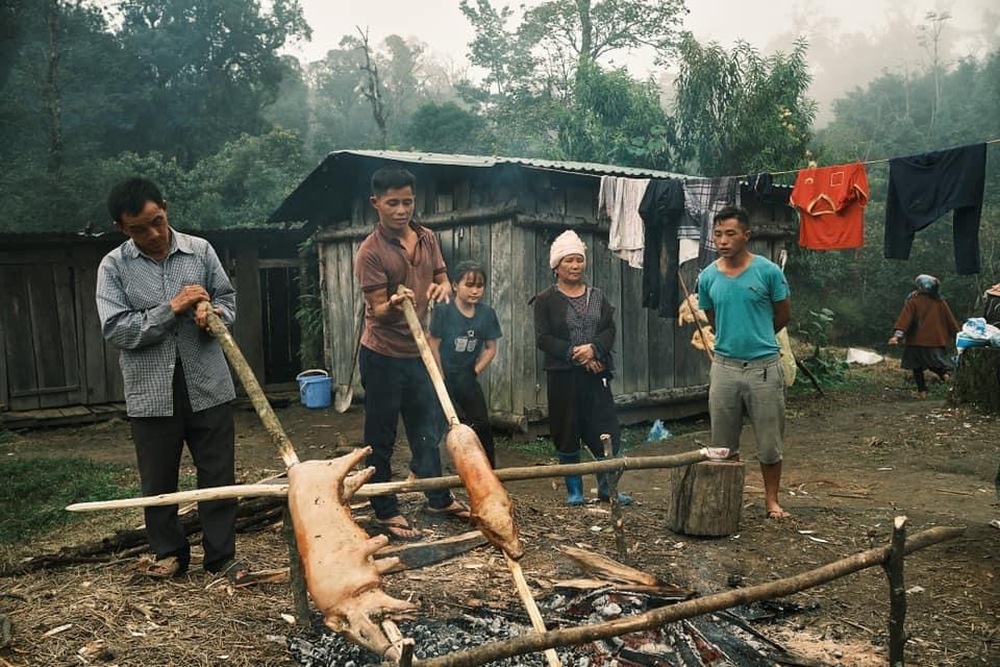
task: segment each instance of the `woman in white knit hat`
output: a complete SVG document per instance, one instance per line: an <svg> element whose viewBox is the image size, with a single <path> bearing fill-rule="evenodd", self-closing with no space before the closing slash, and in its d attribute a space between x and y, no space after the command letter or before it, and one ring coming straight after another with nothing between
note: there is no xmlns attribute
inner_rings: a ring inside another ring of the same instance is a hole
<svg viewBox="0 0 1000 667"><path fill-rule="evenodd" d="M533 297L536 344L544 353L543 369L547 372L547 390L550 430L561 464L580 463L581 440L599 460L604 455L600 434L611 434L615 455L620 448L620 431L611 390L612 352L616 331L613 317L614 309L598 288L585 283L586 245L575 232L568 230L556 238L551 246L549 264L555 275L555 284ZM582 477L578 475L565 477L568 505L578 506L585 502ZM611 498L606 474L598 474L598 499L607 502ZM619 503L631 504L631 497L619 493Z"/></svg>

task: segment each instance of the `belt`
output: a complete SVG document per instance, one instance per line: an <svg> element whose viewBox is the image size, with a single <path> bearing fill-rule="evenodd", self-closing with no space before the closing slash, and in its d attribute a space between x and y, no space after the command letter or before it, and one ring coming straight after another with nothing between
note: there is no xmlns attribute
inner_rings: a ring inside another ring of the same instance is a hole
<svg viewBox="0 0 1000 667"><path fill-rule="evenodd" d="M762 369L771 366L780 362L780 354L776 354L761 358L750 360L746 360L726 357L716 353L714 356L714 362L724 366L741 369Z"/></svg>

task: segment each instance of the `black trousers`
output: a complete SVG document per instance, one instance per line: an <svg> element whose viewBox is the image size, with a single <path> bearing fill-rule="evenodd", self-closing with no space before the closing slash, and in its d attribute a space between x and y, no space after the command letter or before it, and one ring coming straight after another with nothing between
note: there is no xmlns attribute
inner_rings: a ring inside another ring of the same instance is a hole
<svg viewBox="0 0 1000 667"><path fill-rule="evenodd" d="M569 370L547 370L547 390L550 430L557 452L564 454L579 453L581 440L598 460L605 457L600 437L604 433L612 436L613 453L617 454L620 448L620 426L618 421L609 379L605 382L606 376L596 375L580 368Z"/></svg>
<svg viewBox="0 0 1000 667"><path fill-rule="evenodd" d="M411 469L420 478L441 477L442 468L438 444L444 432L445 423L442 411L426 368L420 358L396 358L385 356L362 345L359 352L359 367L362 385L365 389L365 412L363 432L364 442L373 448L365 463L376 468L372 482L389 482L392 476L391 463L397 432L397 425L401 416L411 452ZM380 519L390 519L400 514L396 495L371 497L370 501L376 517ZM449 489L424 491L430 507L439 509L449 506L454 500Z"/></svg>
<svg viewBox="0 0 1000 667"><path fill-rule="evenodd" d="M445 376L447 390L461 422L472 428L479 440L489 460L491 467L496 468L496 457L494 440L489 420L489 412L484 393L473 371L465 375L453 375L449 374Z"/></svg>
<svg viewBox="0 0 1000 667"><path fill-rule="evenodd" d="M143 417L130 419L143 496L177 492L181 456L186 442L197 471L197 488L204 488L235 484L235 430L232 405L227 403L197 412L192 411L181 364L177 363L173 380L174 415L169 417ZM203 534L204 568L215 572L235 555L235 529L238 501L234 499L199 502L198 509ZM178 516L178 505L145 508L145 521L150 547L158 559L176 555L185 570L190 559L190 548Z"/></svg>

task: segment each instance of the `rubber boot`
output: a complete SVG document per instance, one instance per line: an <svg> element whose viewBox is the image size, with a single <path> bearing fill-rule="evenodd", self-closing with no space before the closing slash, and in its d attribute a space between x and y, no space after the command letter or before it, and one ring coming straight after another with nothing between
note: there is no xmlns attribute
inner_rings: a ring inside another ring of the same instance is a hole
<svg viewBox="0 0 1000 667"><path fill-rule="evenodd" d="M608 479L609 473L599 473L596 475L598 483L598 497L601 502L610 502L610 487ZM620 492L618 494L618 504L624 506L634 503L630 495Z"/></svg>
<svg viewBox="0 0 1000 667"><path fill-rule="evenodd" d="M564 479L567 492L567 504L570 506L581 506L585 503L582 476L576 475L574 476L566 476ZM566 454L559 452L559 460L561 464L572 464L579 463L580 459L579 452Z"/></svg>

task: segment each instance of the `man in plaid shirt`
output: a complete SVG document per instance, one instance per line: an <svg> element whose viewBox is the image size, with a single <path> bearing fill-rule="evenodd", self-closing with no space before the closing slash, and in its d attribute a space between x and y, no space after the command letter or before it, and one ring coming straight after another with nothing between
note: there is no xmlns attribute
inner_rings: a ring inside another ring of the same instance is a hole
<svg viewBox="0 0 1000 667"><path fill-rule="evenodd" d="M231 401L235 396L234 385L222 349L207 329L204 313L197 312L197 305L206 300L229 327L236 319L235 291L213 247L205 240L175 231L168 224L166 203L156 185L147 179L131 178L116 185L108 196L108 209L115 225L129 239L103 257L98 272L96 299L104 337L120 350L127 410L130 419L143 495L177 492L179 465L185 441L196 468L198 488L235 484L235 428ZM246 571L245 564L235 561L236 500L201 501L198 507L203 531L204 569L236 579ZM191 550L177 514L177 505L145 508L147 535L157 561L145 573L165 578L187 571Z"/></svg>

